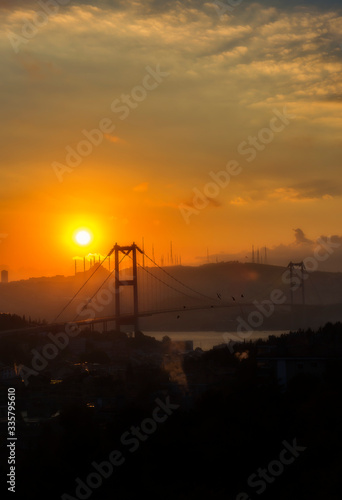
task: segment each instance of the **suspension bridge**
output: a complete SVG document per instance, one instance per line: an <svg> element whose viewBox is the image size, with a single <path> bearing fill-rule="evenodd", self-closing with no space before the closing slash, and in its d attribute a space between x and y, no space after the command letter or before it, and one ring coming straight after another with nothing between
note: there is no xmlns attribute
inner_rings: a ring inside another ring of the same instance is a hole
<svg viewBox="0 0 342 500"><path fill-rule="evenodd" d="M139 323L140 318L161 314L174 313L179 315L185 312L209 309L219 309L238 308L242 314L255 306L256 299L265 300L279 284L279 280L284 277L284 268L279 268L280 272L278 276L250 299L242 294L232 292L223 294L212 289L205 291L205 285L196 278L191 279L191 284L184 282L184 274L175 272L183 267L162 267L136 244L121 246L116 243L106 256L91 268L88 274L84 273L84 281L59 312L52 322L38 327L29 327L24 331L44 331L64 328L68 325L88 328L93 331L96 326L107 332L112 324L116 332L120 331L123 325L130 326L135 333L140 332ZM288 274L287 285L290 293L281 305L291 312L295 305L295 290L299 289L301 297L300 304L305 305L305 281L309 276L303 263L291 263L287 267ZM114 269L107 271L104 266L114 256ZM12 329L1 334L13 333Z"/></svg>

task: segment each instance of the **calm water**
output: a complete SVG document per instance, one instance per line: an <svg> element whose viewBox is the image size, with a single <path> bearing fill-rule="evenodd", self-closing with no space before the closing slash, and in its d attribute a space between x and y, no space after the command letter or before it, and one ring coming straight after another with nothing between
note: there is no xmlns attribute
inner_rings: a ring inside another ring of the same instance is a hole
<svg viewBox="0 0 342 500"><path fill-rule="evenodd" d="M244 340L239 338L236 332L222 332L212 331L190 332L149 332L145 331L144 334L154 337L158 340L161 340L166 335L175 341L177 340L181 341L188 340L192 340L194 349L199 347L203 350L209 350L217 345L226 343L227 334L233 341L242 341ZM270 335L279 336L284 333L288 333L288 331L280 330L282 331L253 331L247 340L267 339Z"/></svg>

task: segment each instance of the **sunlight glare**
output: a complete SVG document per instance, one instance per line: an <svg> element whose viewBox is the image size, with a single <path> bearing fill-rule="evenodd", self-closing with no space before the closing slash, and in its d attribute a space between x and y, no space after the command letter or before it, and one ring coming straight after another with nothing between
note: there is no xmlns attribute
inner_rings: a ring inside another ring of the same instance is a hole
<svg viewBox="0 0 342 500"><path fill-rule="evenodd" d="M89 244L91 240L91 236L89 232L86 230L80 230L82 231L78 231L75 237L75 239L78 244L83 246Z"/></svg>

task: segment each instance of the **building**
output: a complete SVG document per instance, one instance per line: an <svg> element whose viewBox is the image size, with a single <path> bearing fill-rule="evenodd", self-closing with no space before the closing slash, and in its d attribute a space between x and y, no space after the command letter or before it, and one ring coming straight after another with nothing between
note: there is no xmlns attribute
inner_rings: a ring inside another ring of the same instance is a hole
<svg viewBox="0 0 342 500"><path fill-rule="evenodd" d="M4 283L8 283L8 271L4 270L2 270L1 273L1 282Z"/></svg>

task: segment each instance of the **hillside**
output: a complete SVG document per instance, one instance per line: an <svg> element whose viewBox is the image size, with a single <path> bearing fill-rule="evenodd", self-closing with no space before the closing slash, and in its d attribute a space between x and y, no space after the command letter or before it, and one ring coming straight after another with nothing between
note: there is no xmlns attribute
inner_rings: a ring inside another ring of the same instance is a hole
<svg viewBox="0 0 342 500"><path fill-rule="evenodd" d="M247 318L249 313L256 309L255 303L270 299L272 291L279 290L283 299L283 305L277 307L269 318L265 317L261 328L270 329L320 325L326 321L337 321L342 319L342 273L314 272L306 274L304 282L306 308L305 315L301 306L302 298L302 288L298 286L293 296L295 305L294 314L290 316L290 281L287 268L276 266L234 262L222 262L197 267L177 266L164 268L169 275L157 268L147 268L148 274L139 268L139 305L141 310L180 309L180 314L172 313L141 319L141 329L152 330L219 330L236 329L236 317ZM53 320L90 276L94 269L69 277L59 276L48 278L34 278L0 285L0 311L49 321ZM101 268L83 289L76 299L66 310L59 319L71 320L96 291L108 276L108 271ZM113 289L109 284L113 277L103 286L107 291L105 304L95 294L95 300L88 310L82 312L83 318L113 315L115 310ZM129 312L131 308L130 289L125 289L122 295L122 312ZM196 311L186 311L189 307L208 308ZM227 307L217 309L214 307L223 305ZM130 269L124 273L129 277ZM151 278L152 273L157 279Z"/></svg>

